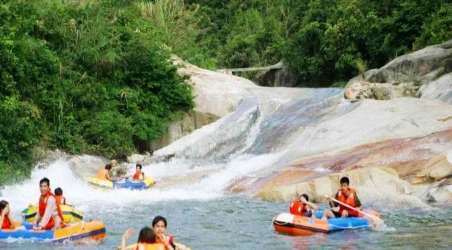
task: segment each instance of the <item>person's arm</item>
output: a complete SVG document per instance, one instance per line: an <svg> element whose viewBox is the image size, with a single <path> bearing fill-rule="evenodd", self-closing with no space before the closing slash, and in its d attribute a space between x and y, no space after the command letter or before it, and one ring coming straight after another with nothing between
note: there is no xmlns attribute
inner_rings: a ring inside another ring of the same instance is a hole
<svg viewBox="0 0 452 250"><path fill-rule="evenodd" d="M339 207L339 203L333 201L334 207ZM339 196L339 192L336 192L335 197L336 200L338 200Z"/></svg>
<svg viewBox="0 0 452 250"><path fill-rule="evenodd" d="M41 217L39 213L39 200L38 202L38 206L36 210L36 214L34 224L35 225L37 226L41 219ZM31 204L28 206L32 206Z"/></svg>
<svg viewBox="0 0 452 250"><path fill-rule="evenodd" d="M6 214L4 210L3 210L0 215L0 231L2 230L3 220L4 222L5 214Z"/></svg>
<svg viewBox="0 0 452 250"><path fill-rule="evenodd" d="M317 205L314 204L314 203L307 201L303 196L301 199L301 203L302 202L307 205L310 209L315 210L317 209Z"/></svg>
<svg viewBox="0 0 452 250"><path fill-rule="evenodd" d="M108 180L113 181L110 174L110 171L107 171L105 174L105 178Z"/></svg>
<svg viewBox="0 0 452 250"><path fill-rule="evenodd" d="M332 211L337 212L338 212L340 208L338 203L337 203L332 200L330 200L332 199L328 196L325 197L329 200L329 205ZM338 197L338 193L336 193L335 197L336 201Z"/></svg>
<svg viewBox="0 0 452 250"><path fill-rule="evenodd" d="M132 249L134 248L127 247L127 243L128 239L132 236L133 232L133 230L134 229L130 228L126 230L123 235L121 241L121 246L118 248L121 250L127 250Z"/></svg>
<svg viewBox="0 0 452 250"><path fill-rule="evenodd" d="M38 227L42 228L43 227L48 224L48 223L50 219L53 215L56 210L56 201L54 197L52 196L50 196L49 198L48 196L46 208L44 214L38 224ZM39 214L38 212L37 214Z"/></svg>
<svg viewBox="0 0 452 250"><path fill-rule="evenodd" d="M356 192L354 193L356 202L356 207L359 208L362 206L360 199L359 200L358 196Z"/></svg>

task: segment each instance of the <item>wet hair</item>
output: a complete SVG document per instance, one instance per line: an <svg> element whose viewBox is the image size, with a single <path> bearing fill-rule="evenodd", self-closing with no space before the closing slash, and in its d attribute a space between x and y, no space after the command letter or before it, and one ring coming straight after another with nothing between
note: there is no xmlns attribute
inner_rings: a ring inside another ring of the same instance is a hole
<svg viewBox="0 0 452 250"><path fill-rule="evenodd" d="M156 242L156 236L153 230L149 227L145 227L141 229L139 233L138 240L137 242L140 243L149 243L151 244Z"/></svg>
<svg viewBox="0 0 452 250"><path fill-rule="evenodd" d="M41 179L39 183L41 186L44 182L45 183L49 186L50 186L50 180L47 178L45 177Z"/></svg>
<svg viewBox="0 0 452 250"><path fill-rule="evenodd" d="M112 167L112 165L110 164L106 164L105 167L105 169L110 170Z"/></svg>
<svg viewBox="0 0 452 250"><path fill-rule="evenodd" d="M142 165L140 164L136 164L136 167L142 169Z"/></svg>
<svg viewBox="0 0 452 250"><path fill-rule="evenodd" d="M153 219L152 223L152 227L154 227L158 222L163 221L163 222L166 228L167 226L167 222L166 218L165 218L162 216L157 216Z"/></svg>
<svg viewBox="0 0 452 250"><path fill-rule="evenodd" d="M304 197L306 201L309 201L309 198L307 194L303 194L300 196Z"/></svg>
<svg viewBox="0 0 452 250"><path fill-rule="evenodd" d="M345 184L349 185L350 183L349 178L345 176L340 179L340 184L342 184L340 185Z"/></svg>
<svg viewBox="0 0 452 250"><path fill-rule="evenodd" d="M3 209L8 205L8 202L5 200L1 200L0 203L0 212L4 210Z"/></svg>
<svg viewBox="0 0 452 250"><path fill-rule="evenodd" d="M55 195L59 195L57 196L63 195L63 190L59 187L54 190Z"/></svg>

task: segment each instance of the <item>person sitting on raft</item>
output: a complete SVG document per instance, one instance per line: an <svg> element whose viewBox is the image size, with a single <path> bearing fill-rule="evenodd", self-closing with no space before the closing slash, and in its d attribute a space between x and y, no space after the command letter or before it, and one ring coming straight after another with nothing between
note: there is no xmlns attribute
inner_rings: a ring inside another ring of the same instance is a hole
<svg viewBox="0 0 452 250"><path fill-rule="evenodd" d="M158 243L162 243L165 247L165 250L172 250L176 249L176 246L174 242L174 237L171 235L167 235L167 221L165 217L161 216L157 216L153 219L152 223L152 227L157 237L156 240Z"/></svg>
<svg viewBox="0 0 452 250"><path fill-rule="evenodd" d="M349 186L350 182L349 177L341 177L340 182L341 188L336 192L335 199L352 207L358 209L361 207L361 203L359 199L355 190ZM330 205L333 209L328 211L325 214L327 218L342 217L359 217L360 213L356 210L351 209L334 201L330 201Z"/></svg>
<svg viewBox="0 0 452 250"><path fill-rule="evenodd" d="M162 244L157 242L156 240L156 236L153 230L153 229L149 228L149 227L145 227L140 230L138 239L137 243L126 247L128 239L132 236L133 230L131 229L126 230L122 237L121 243L120 250L164 250L165 246Z"/></svg>
<svg viewBox="0 0 452 250"><path fill-rule="evenodd" d="M317 210L317 206L309 201L309 198L307 194L302 194L300 195L296 194L290 205L290 206L289 210L291 214L302 216L311 217L313 213L313 211Z"/></svg>
<svg viewBox="0 0 452 250"><path fill-rule="evenodd" d="M103 180L107 180L112 181L111 173L112 165L110 164L106 164L104 168L99 170L97 173L96 177L99 179Z"/></svg>
<svg viewBox="0 0 452 250"><path fill-rule="evenodd" d="M54 190L54 191L56 202L59 205L66 205L66 199L63 195L63 190L59 187Z"/></svg>
<svg viewBox="0 0 452 250"><path fill-rule="evenodd" d="M136 164L136 171L134 175L132 176L132 180L135 181L140 181L144 180L144 172L142 170L142 165L140 164Z"/></svg>
<svg viewBox="0 0 452 250"><path fill-rule="evenodd" d="M40 194L38 210L36 217L35 225L33 226L33 230L51 230L59 228L64 227L64 221L60 206L56 201L55 195L51 193L50 188L50 182L48 178L44 178L39 181L41 196Z"/></svg>
<svg viewBox="0 0 452 250"><path fill-rule="evenodd" d="M10 230L15 229L15 226L12 220L10 219L9 214L10 210L8 201L2 200L0 202L0 230Z"/></svg>

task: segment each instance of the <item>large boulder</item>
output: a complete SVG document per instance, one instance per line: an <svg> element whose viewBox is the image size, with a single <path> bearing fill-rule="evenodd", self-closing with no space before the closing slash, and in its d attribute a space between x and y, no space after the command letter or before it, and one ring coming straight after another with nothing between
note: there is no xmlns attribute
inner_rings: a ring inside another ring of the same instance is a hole
<svg viewBox="0 0 452 250"><path fill-rule="evenodd" d="M350 80L346 86L345 94L345 98L353 100L364 99L370 99L385 100L404 96L437 99L451 103L452 101L452 86L450 73L452 72L452 39L442 44L430 46L415 52L398 57L382 67L378 69L373 69L368 71L361 75Z"/></svg>
<svg viewBox="0 0 452 250"><path fill-rule="evenodd" d="M452 178L448 178L450 179L444 179L443 181L436 183L428 188L427 193L427 197L428 201L432 202L441 203L452 203Z"/></svg>
<svg viewBox="0 0 452 250"><path fill-rule="evenodd" d="M367 202L390 202L397 207L409 203L415 206L422 206L422 201L449 202L450 187L446 184L450 182L450 161L452 157L450 150L452 146L452 127L443 131L412 138L384 140L379 142L364 144L341 151L335 151L314 156L306 156L292 162L286 166L257 178L244 178L232 184L228 189L234 192L246 192L268 200L289 200L296 192L300 193L304 192L321 202L325 194L332 194L337 189L340 176L349 176L352 181L353 186L358 187L363 200Z"/></svg>
<svg viewBox="0 0 452 250"><path fill-rule="evenodd" d="M438 78L438 77L447 73L452 72L452 40L450 40L441 44L431 46L396 58L377 70L369 72L369 74L366 74L366 79L372 82L378 82L383 83L387 82L391 83L400 82L418 82L424 84Z"/></svg>
<svg viewBox="0 0 452 250"><path fill-rule="evenodd" d="M260 112L271 113L281 105L301 96L305 95L311 91L305 89L283 88L285 87L273 88L263 87L259 86L247 79L232 75L200 68L196 66L183 61L179 58L174 56L173 61L178 67L178 73L184 76L188 77L188 83L192 86L194 97L194 111L186 114L180 119L171 123L166 134L159 139L146 146L145 150L154 151L165 146L182 137L233 112L243 100L253 98L257 100L261 105Z"/></svg>
<svg viewBox="0 0 452 250"><path fill-rule="evenodd" d="M433 81L429 83L422 86L420 90L421 98L431 99L435 99L440 100L447 103L452 104L452 73L448 73Z"/></svg>
<svg viewBox="0 0 452 250"><path fill-rule="evenodd" d="M423 178L425 182L426 181L430 179L431 180L437 181L450 177L452 177L452 164L448 159L447 155L440 155L438 156L433 158L426 162L423 171L419 172L417 175L418 178Z"/></svg>
<svg viewBox="0 0 452 250"><path fill-rule="evenodd" d="M416 97L419 86L415 84L409 83L400 83L396 84L386 83L373 83L368 81L355 79L348 84L345 90L344 95L346 99L354 100L365 99L388 100L400 97Z"/></svg>

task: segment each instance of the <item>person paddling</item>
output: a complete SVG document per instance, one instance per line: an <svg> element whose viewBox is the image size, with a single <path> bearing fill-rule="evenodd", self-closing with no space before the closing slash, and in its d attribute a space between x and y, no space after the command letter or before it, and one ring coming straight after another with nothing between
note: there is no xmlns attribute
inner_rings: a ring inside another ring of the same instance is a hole
<svg viewBox="0 0 452 250"><path fill-rule="evenodd" d="M0 202L0 230L10 230L15 229L15 226L12 220L10 219L9 214L10 210L8 201L2 200Z"/></svg>
<svg viewBox="0 0 452 250"><path fill-rule="evenodd" d="M333 208L325 213L326 218L341 217L357 217L361 216L359 210L361 206L361 203L355 190L349 186L350 182L349 177L342 177L340 180L341 187L337 192L334 199L340 202L337 202L327 197L330 201L330 206ZM346 204L347 206L343 205Z"/></svg>
<svg viewBox="0 0 452 250"><path fill-rule="evenodd" d="M317 210L317 206L309 201L309 198L307 194L302 194L300 195L296 194L290 205L289 210L290 213L296 215L302 216L311 217L313 213L313 211Z"/></svg>
<svg viewBox="0 0 452 250"><path fill-rule="evenodd" d="M44 178L39 181L40 186L40 190L41 194L39 200L38 212L36 218L35 225L33 226L33 230L51 230L59 228L64 227L64 221L62 213L60 207L57 203L54 195L50 190L50 182L48 178Z"/></svg>
<svg viewBox="0 0 452 250"><path fill-rule="evenodd" d="M140 164L136 164L136 171L134 175L132 176L132 180L135 181L143 181L144 179L144 172L142 170L142 165Z"/></svg>

